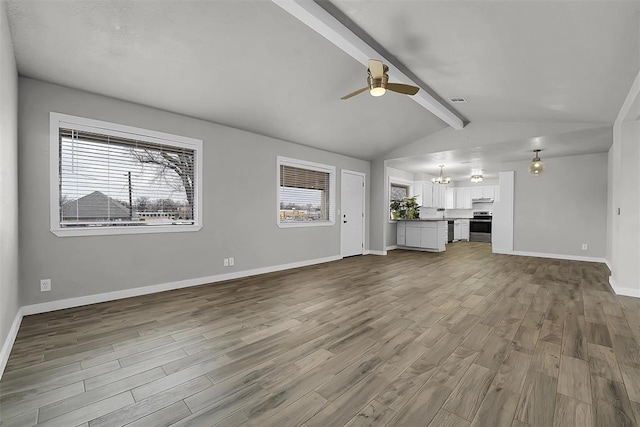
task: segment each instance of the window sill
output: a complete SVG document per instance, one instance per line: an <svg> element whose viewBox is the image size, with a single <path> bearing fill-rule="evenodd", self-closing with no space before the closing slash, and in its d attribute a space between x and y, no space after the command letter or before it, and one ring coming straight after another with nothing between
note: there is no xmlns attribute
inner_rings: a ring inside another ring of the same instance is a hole
<svg viewBox="0 0 640 427"><path fill-rule="evenodd" d="M314 223L316 222L294 223L282 223L278 222L278 227L281 228L291 228L312 227L333 226L335 223L335 221L323 221L325 222L320 222Z"/></svg>
<svg viewBox="0 0 640 427"><path fill-rule="evenodd" d="M190 232L198 232L202 227L202 225L180 225L176 226L148 226L126 227L106 227L84 228L75 228L51 229L51 232L58 237L70 237L87 236L110 235L140 234L161 233Z"/></svg>

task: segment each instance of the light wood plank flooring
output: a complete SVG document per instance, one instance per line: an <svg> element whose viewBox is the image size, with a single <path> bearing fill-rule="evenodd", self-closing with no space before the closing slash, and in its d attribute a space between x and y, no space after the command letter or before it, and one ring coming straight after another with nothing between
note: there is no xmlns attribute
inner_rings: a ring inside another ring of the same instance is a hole
<svg viewBox="0 0 640 427"><path fill-rule="evenodd" d="M600 264L490 254L490 245L480 243L456 243L440 254L396 250L385 257L372 256L356 257L317 266L25 317L0 386L0 417L3 427L40 425L65 426L235 426L503 426L635 426L640 419L640 300L614 296L607 285L609 271Z"/></svg>

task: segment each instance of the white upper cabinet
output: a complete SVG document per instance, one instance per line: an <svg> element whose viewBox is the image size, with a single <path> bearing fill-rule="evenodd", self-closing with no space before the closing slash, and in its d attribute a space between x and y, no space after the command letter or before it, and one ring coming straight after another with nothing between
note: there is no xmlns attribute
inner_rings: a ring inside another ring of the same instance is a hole
<svg viewBox="0 0 640 427"><path fill-rule="evenodd" d="M499 195L498 186L451 187L437 184L427 181L415 181L413 187L413 196L416 196L420 206L432 208L455 209L473 209L472 201L479 199L497 199Z"/></svg>
<svg viewBox="0 0 640 427"><path fill-rule="evenodd" d="M435 207L434 197L433 190L433 185L431 182L423 181L415 181L413 187L413 196L416 196L418 202L420 206L425 207Z"/></svg>
<svg viewBox="0 0 640 427"><path fill-rule="evenodd" d="M495 199L497 195L497 186L475 186L471 188L471 197L473 200L480 199Z"/></svg>
<svg viewBox="0 0 640 427"><path fill-rule="evenodd" d="M418 181L417 181L413 183L412 190L410 197L416 197L416 200L419 206L425 206L423 203L424 196L422 182Z"/></svg>
<svg viewBox="0 0 640 427"><path fill-rule="evenodd" d="M483 198L483 188L485 187L475 186L471 188L472 199L478 199Z"/></svg>
<svg viewBox="0 0 640 427"><path fill-rule="evenodd" d="M455 194L455 209L472 209L472 188L468 187L457 187L453 189Z"/></svg>
<svg viewBox="0 0 640 427"><path fill-rule="evenodd" d="M445 203L444 208L447 209L453 209L455 208L456 196L455 188L447 187L445 190Z"/></svg>
<svg viewBox="0 0 640 427"><path fill-rule="evenodd" d="M487 187L482 187L482 198L486 198L493 199L495 198L495 186L485 186Z"/></svg>

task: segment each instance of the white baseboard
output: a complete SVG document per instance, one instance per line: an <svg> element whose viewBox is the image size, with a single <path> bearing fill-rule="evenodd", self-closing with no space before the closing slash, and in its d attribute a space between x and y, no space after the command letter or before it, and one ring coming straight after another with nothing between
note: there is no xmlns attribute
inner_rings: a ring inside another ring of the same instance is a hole
<svg viewBox="0 0 640 427"><path fill-rule="evenodd" d="M342 259L341 255L328 257L260 268L205 277L184 280L155 285L91 295L24 306L21 309L24 316L92 304L115 300L154 293L223 281L302 267L334 261Z"/></svg>
<svg viewBox="0 0 640 427"><path fill-rule="evenodd" d="M386 251L393 250L397 249L399 247L396 245L390 245L392 246L388 246L384 249L386 249Z"/></svg>
<svg viewBox="0 0 640 427"><path fill-rule="evenodd" d="M590 257L571 255L558 254L544 253L531 252L519 251L500 251L494 250L493 253L510 255L523 256L556 259L578 261L589 262L606 263L606 259L597 257Z"/></svg>
<svg viewBox="0 0 640 427"><path fill-rule="evenodd" d="M386 256L387 255L387 251L385 250L386 251L369 250L368 253L372 255Z"/></svg>
<svg viewBox="0 0 640 427"><path fill-rule="evenodd" d="M633 297L640 298L640 289L623 287L619 286L616 282L612 275L609 278L609 283L616 294L616 295L627 296Z"/></svg>
<svg viewBox="0 0 640 427"><path fill-rule="evenodd" d="M10 355L11 350L15 341L23 316L22 308L19 308L8 334L6 338L0 351L0 379L2 378L4 371Z"/></svg>
<svg viewBox="0 0 640 427"><path fill-rule="evenodd" d="M607 259L605 259L605 263L610 271L612 272L613 270L612 271L612 266L609 260Z"/></svg>

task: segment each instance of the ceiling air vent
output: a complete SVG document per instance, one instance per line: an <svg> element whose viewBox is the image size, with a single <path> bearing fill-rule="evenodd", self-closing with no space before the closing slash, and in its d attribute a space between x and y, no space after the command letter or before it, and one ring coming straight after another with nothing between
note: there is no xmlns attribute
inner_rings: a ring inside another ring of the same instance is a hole
<svg viewBox="0 0 640 427"><path fill-rule="evenodd" d="M461 97L452 97L454 98L450 98L450 102L453 103L459 104L462 103L467 103L467 101L465 98Z"/></svg>

